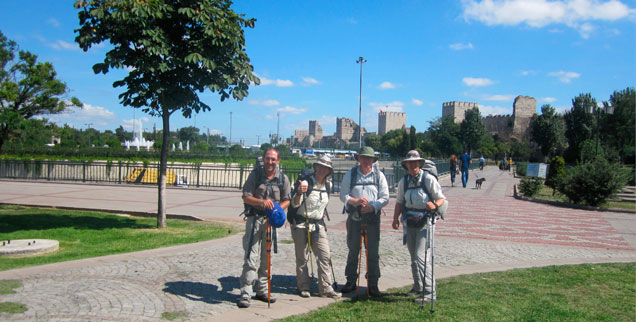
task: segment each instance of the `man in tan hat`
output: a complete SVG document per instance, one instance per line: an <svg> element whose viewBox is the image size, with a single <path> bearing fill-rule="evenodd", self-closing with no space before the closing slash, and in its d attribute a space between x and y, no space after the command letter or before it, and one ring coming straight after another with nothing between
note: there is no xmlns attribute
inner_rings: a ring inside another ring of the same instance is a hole
<svg viewBox="0 0 636 322"><path fill-rule="evenodd" d="M381 209L388 204L389 196L388 184L384 175L374 164L378 159L372 147L362 147L355 157L359 164L344 175L341 185L340 198L343 202L348 215L347 222L347 244L349 249L345 271L347 281L341 292L346 293L355 291L357 286L358 272L358 257L361 250L361 230L365 225L367 231L368 263L367 271L368 275L369 295L376 297L381 295L377 285L380 277L379 256L380 224L380 217Z"/></svg>
<svg viewBox="0 0 636 322"><path fill-rule="evenodd" d="M309 263L312 259L312 254L316 256L318 272L318 290L319 296L337 299L342 295L333 289L332 270L329 244L327 236L327 231L324 220L325 211L329 200L330 185L329 178L333 171L331 159L326 155L321 157L313 165L314 172L312 176L299 182L296 193L291 203L291 209L296 211L294 216L292 211L288 213L291 224L291 233L295 248L297 285L300 297L310 297L311 282L307 265L311 265L311 273L313 279L313 264Z"/></svg>

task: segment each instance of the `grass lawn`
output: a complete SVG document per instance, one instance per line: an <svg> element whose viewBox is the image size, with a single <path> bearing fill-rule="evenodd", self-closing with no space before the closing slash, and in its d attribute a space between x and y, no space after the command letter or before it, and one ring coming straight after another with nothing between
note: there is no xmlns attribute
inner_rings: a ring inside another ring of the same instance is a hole
<svg viewBox="0 0 636 322"><path fill-rule="evenodd" d="M34 257L16 258L0 257L0 270L72 260L128 252L157 248L221 238L237 232L236 228L215 223L174 219L167 219L167 229L156 229L157 218L132 217L89 211L79 211L4 205L0 205L0 241L10 239L52 239L60 241L60 248L57 252Z"/></svg>
<svg viewBox="0 0 636 322"><path fill-rule="evenodd" d="M286 321L362 321L379 320L408 321L429 320L452 321L634 321L636 312L635 296L636 292L636 267L634 263L621 264L577 265L511 270L511 271L460 276L437 281L438 296L435 306L435 313L431 314L429 303L422 310L407 293L411 286L390 290L381 298L368 300L364 297L361 301L349 300L332 304L322 309L303 315L287 318Z"/></svg>
<svg viewBox="0 0 636 322"><path fill-rule="evenodd" d="M564 202L569 202L567 197L556 191L554 197L552 194L552 188L543 185L537 194L533 198L545 200ZM603 205L603 207L623 209L629 210L636 211L636 203L632 202L627 202L611 201Z"/></svg>

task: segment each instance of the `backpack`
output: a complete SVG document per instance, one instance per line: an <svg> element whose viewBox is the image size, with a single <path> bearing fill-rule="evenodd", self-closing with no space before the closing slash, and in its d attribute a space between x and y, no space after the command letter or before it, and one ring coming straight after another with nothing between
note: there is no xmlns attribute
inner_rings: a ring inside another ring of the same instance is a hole
<svg viewBox="0 0 636 322"><path fill-rule="evenodd" d="M420 168L424 171L422 179L420 181L420 187L408 187L408 173L404 177L404 192L406 193L407 190L412 189L422 188L428 197L429 201L434 201L427 187L426 182L426 171L438 180L438 174L436 166L434 162L430 160L425 160L424 165ZM445 199L445 203L434 212L441 217L440 218L444 219L444 215L448 207L448 200Z"/></svg>
<svg viewBox="0 0 636 322"><path fill-rule="evenodd" d="M351 197L351 192L354 186L359 185L365 186L371 184L365 183L357 183L357 176L359 165L353 167L350 171L351 171L351 177L349 190L350 190L349 194ZM374 179L373 184L379 192L379 186L380 174L379 176L380 171L375 163L374 163L372 167L372 171ZM357 210L353 207L350 207L347 211L347 206L344 204L342 214L349 213L351 214Z"/></svg>
<svg viewBox="0 0 636 322"><path fill-rule="evenodd" d="M302 169L298 176L298 179L294 185L294 188L292 192L292 200L294 195L299 188L300 181L304 180L308 182L308 189L305 195L309 195L313 191L315 183L314 180L314 176L315 172L313 168L305 168L307 169ZM291 225L303 221L307 218L297 214L298 210L303 204L307 200L303 200L299 207L295 208L291 204L288 208L287 219ZM325 184L325 190L321 190L321 192L327 192L328 196L331 192L331 187L330 183L326 181ZM326 217L329 219L328 215L325 208Z"/></svg>
<svg viewBox="0 0 636 322"><path fill-rule="evenodd" d="M256 187L262 184L266 184L267 188L266 193L266 197L269 196L270 187L276 184L279 188L279 192L282 193L284 185L284 179L280 178L284 175L283 173L277 165L276 170L279 174L275 181L265 183L266 179L262 162L258 161L254 166L253 170L256 176ZM243 214L247 217L255 215L256 211L254 207L244 204L244 210Z"/></svg>

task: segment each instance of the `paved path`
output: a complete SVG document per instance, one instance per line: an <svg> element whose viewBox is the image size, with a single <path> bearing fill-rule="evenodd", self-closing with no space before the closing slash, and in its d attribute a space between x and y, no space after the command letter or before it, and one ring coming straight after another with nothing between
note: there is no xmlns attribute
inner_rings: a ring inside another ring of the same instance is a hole
<svg viewBox="0 0 636 322"><path fill-rule="evenodd" d="M4 271L0 271L0 279L20 279L24 285L14 294L0 296L0 302L10 301L24 303L30 310L20 315L0 314L0 320L25 320L158 321L164 312L185 312L185 319L194 321L213 320L263 321L309 311L334 301L316 297L303 299L296 295L293 245L284 242L291 240L289 229L280 229L279 253L273 256L273 291L280 300L269 309L265 303L253 302L252 308L239 310L236 306L243 253L239 246L241 235L194 244ZM509 174L490 167L483 171L471 172L471 183L478 176L487 178L482 189L451 187L448 176L440 180L451 206L445 219L437 224L436 245L436 276L440 278L463 274L548 265L607 262L636 262L636 228L633 214L601 212L562 208L512 199L513 185L518 181ZM156 188L122 185L107 186L3 181L0 185L0 202L5 203L91 209L106 209L118 212L152 213L156 211ZM212 191L169 189L168 194L168 214L238 223L242 222L238 215L242 209L239 192L233 191ZM391 199L382 222L381 258L382 274L380 289L411 284L408 253L401 243L401 233L389 228L395 199ZM342 202L333 197L329 206L331 217L328 230L337 282L343 283L346 248Z"/></svg>

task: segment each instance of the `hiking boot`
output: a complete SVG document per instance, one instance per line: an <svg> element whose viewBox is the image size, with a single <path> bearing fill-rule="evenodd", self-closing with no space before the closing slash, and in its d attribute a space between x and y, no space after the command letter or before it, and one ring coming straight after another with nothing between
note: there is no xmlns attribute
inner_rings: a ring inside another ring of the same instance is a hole
<svg viewBox="0 0 636 322"><path fill-rule="evenodd" d="M255 297L256 299L267 303L268 302L268 298L266 294L257 294ZM276 302L276 298L271 296L270 297L269 303L273 303L272 304Z"/></svg>
<svg viewBox="0 0 636 322"><path fill-rule="evenodd" d="M341 289L340 291L343 293L349 293L355 291L357 287L355 282L350 282L348 281Z"/></svg>
<svg viewBox="0 0 636 322"><path fill-rule="evenodd" d="M342 294L338 292L336 292L332 290L325 292L319 295L322 297L325 297L334 299L338 299L341 298Z"/></svg>
<svg viewBox="0 0 636 322"><path fill-rule="evenodd" d="M309 298L311 296L309 291L305 290L299 292L299 295L304 298Z"/></svg>
<svg viewBox="0 0 636 322"><path fill-rule="evenodd" d="M379 290L377 286L370 286L369 289L369 295L372 297L378 297L382 296L382 294Z"/></svg>
<svg viewBox="0 0 636 322"><path fill-rule="evenodd" d="M413 297L417 296L421 296L421 292L419 291L414 290L416 289L412 289L406 294L409 296L413 296Z"/></svg>
<svg viewBox="0 0 636 322"><path fill-rule="evenodd" d="M237 306L240 308L246 308L250 307L250 297L247 295L242 295L240 299L237 303Z"/></svg>

